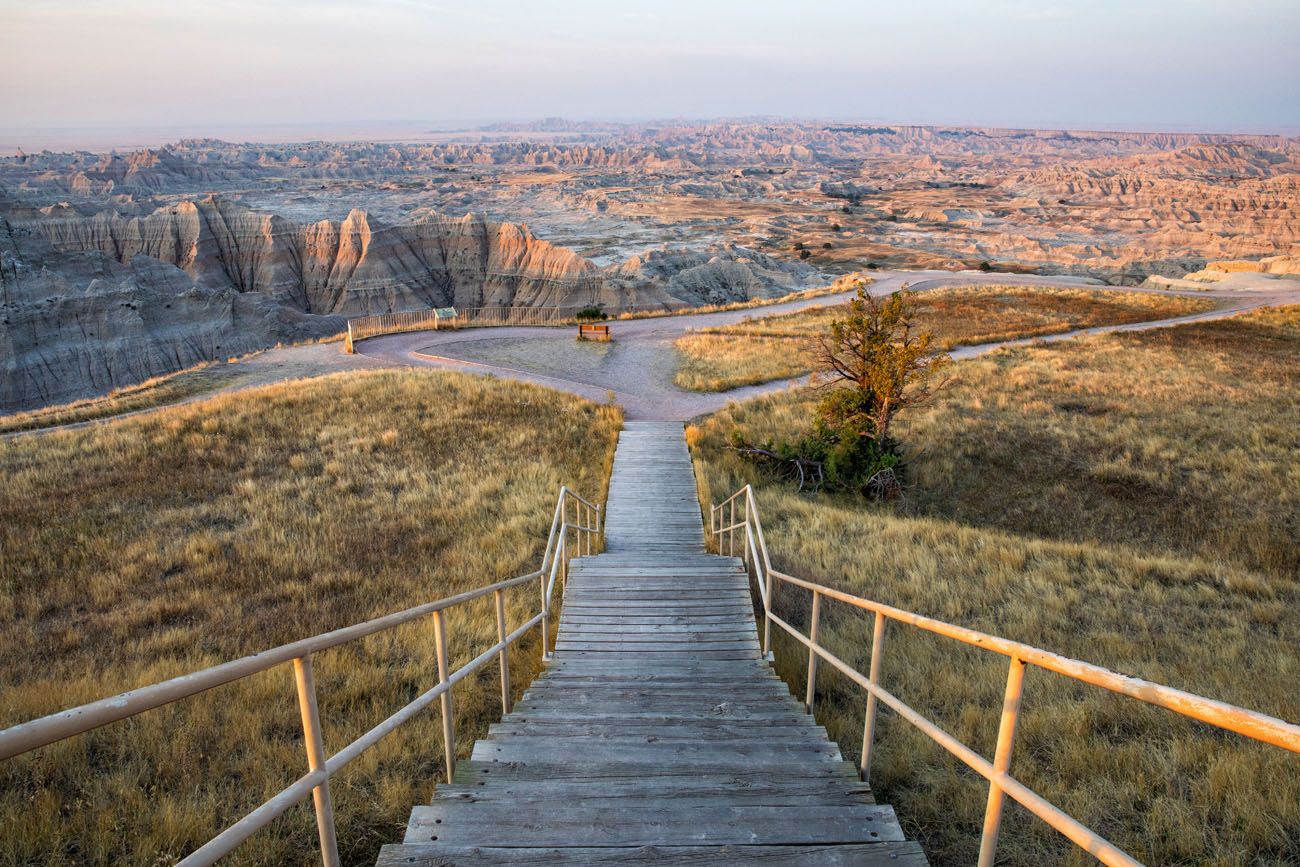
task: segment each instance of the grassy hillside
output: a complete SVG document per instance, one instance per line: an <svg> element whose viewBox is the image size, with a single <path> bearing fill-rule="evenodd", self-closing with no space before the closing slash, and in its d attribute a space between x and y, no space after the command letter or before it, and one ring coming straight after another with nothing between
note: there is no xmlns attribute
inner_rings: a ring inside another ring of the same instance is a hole
<svg viewBox="0 0 1300 867"><path fill-rule="evenodd" d="M801 390L732 407L691 431L700 473L716 500L745 482L754 482L777 567L869 597L1282 717L1300 720L1300 545L1300 366L1300 307L1229 320L1006 351L956 365L959 383L905 426L904 436L915 448L908 508L872 507L856 496L799 495L726 450L726 432L739 424L753 441L806 425L814 397ZM1173 714L1034 670L1028 676L1013 774L1147 863L1236 865L1300 863L1300 758L1187 722ZM987 786L904 721L885 713L873 783L938 865L970 864L975 860ZM992 755L1006 670L1005 659L894 624L888 633L884 672L885 686L985 755ZM1017 806L1005 826L1000 863L1024 865L1093 863ZM864 696L833 671L820 681L830 691L818 714L848 755L859 751ZM866 671L872 621L831 604L821 634L841 655ZM800 682L807 654L788 637L776 645L784 675ZM808 595L787 589L776 607L806 623Z"/></svg>
<svg viewBox="0 0 1300 867"><path fill-rule="evenodd" d="M179 402L196 395L239 384L242 375L226 366L213 363L206 363L187 370L150 379L135 385L113 390L107 395L39 409L0 416L0 434L49 428L115 416Z"/></svg>
<svg viewBox="0 0 1300 867"><path fill-rule="evenodd" d="M969 286L929 291L916 295L917 327L935 334L943 349L1061 333L1085 328L1174 317L1214 309L1211 300L1130 292L1014 286ZM681 359L675 382L682 388L699 391L718 391L806 374L815 368L813 337L826 332L832 320L843 315L844 305L829 305L789 314L750 319L738 324L700 330L675 341Z"/></svg>
<svg viewBox="0 0 1300 867"><path fill-rule="evenodd" d="M589 496L600 495L620 420L617 411L532 386L450 373L386 372L334 376L253 390L91 428L0 443L0 726L529 571L539 558L561 483ZM0 864L169 864L306 771L290 666L285 666L0 765ZM319 655L316 668L327 750L334 751L436 682L430 624L426 621ZM379 845L399 839L412 803L426 800L440 769L438 716L423 713L345 771L333 787L345 864L372 861ZM239 851L232 864L318 864L310 805L296 809ZM461 744L466 750L499 710L494 667L455 691ZM447 614L450 642L457 665L496 640L490 598ZM527 684L538 664L535 638L514 654L515 684ZM511 628L535 612L536 591L518 590L508 596Z"/></svg>

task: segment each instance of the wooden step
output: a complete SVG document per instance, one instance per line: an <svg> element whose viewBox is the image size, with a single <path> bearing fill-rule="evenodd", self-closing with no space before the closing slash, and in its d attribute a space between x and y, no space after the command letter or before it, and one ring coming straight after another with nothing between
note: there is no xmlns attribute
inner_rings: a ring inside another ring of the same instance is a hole
<svg viewBox="0 0 1300 867"><path fill-rule="evenodd" d="M754 781L729 776L660 778L652 777L623 781L606 781L599 786L580 781L497 782L490 786L461 785L443 785L435 792L434 800L488 801L509 802L513 800L566 803L584 801L656 799L716 799L723 797L738 799L736 803L776 804L801 802L809 798L816 803L872 803L870 789L864 784L846 784L840 779L809 778Z"/></svg>
<svg viewBox="0 0 1300 867"><path fill-rule="evenodd" d="M550 867L554 865L618 865L628 867L669 864L697 867L731 867L735 865L760 865L764 867L924 867L927 863L918 845L910 842L859 845L805 846L684 846L557 848L525 848L461 847L434 844L392 845L383 847L378 862L379 867L498 867L503 864L518 867Z"/></svg>
<svg viewBox="0 0 1300 867"><path fill-rule="evenodd" d="M891 808L885 805L847 804L732 805L721 799L712 805L677 805L670 799L599 804L518 802L510 803L441 801L414 809L404 837L407 843L443 841L445 845L508 847L563 846L615 846L626 847L681 844L706 845L803 845L845 843L902 842L904 837Z"/></svg>

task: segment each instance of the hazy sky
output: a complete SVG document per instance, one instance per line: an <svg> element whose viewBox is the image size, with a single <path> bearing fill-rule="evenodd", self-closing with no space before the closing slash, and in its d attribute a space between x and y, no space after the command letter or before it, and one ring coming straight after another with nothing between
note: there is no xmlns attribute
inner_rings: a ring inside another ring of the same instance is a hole
<svg viewBox="0 0 1300 867"><path fill-rule="evenodd" d="M458 122L557 115L601 119L774 115L934 123L1283 131L1300 131L1300 0L912 0L835 2L548 0L376 0L31 0L0 0L0 130L56 126L167 126L203 133L229 125Z"/></svg>

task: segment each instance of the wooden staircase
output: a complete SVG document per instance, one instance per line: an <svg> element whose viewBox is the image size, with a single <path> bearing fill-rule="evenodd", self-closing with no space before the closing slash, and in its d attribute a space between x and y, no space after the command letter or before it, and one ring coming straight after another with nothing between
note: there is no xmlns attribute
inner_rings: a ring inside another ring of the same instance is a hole
<svg viewBox="0 0 1300 867"><path fill-rule="evenodd" d="M455 784L438 786L432 804L414 808L403 844L383 847L379 865L621 864L924 865L919 845L905 840L890 806L877 805L851 765L760 656L751 598L740 559L707 555L693 471L679 423L629 422L619 441L607 505L606 553L572 561L553 661L509 714L475 745L471 759L457 764Z"/></svg>

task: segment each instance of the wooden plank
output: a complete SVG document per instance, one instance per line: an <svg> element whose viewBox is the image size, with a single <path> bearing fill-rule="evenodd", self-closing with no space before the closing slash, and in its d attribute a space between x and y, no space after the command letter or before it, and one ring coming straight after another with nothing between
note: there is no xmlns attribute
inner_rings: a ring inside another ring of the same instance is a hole
<svg viewBox="0 0 1300 867"><path fill-rule="evenodd" d="M603 640L608 636L622 636L636 640L650 640L657 636L672 640L695 640L756 638L757 634L753 626L742 623L724 621L704 627L699 624L681 623L646 623L628 624L606 623L585 623L580 630L573 630L572 638Z"/></svg>
<svg viewBox="0 0 1300 867"><path fill-rule="evenodd" d="M516 846L635 846L683 843L722 845L800 845L842 843L902 842L904 838L891 808L886 805L745 805L685 806L677 810L668 800L655 802L649 810L643 805L614 805L596 811L557 804L514 803L510 804L441 802L414 808L406 831L406 842L443 841L443 845Z"/></svg>
<svg viewBox="0 0 1300 867"><path fill-rule="evenodd" d="M504 864L519 867L550 867L554 865L616 865L620 867L649 867L669 863L686 867L730 867L734 865L760 865L764 867L923 867L927 863L918 844L907 842L826 846L746 846L547 848L452 847L439 844L387 845L381 851L376 867L499 867Z"/></svg>
<svg viewBox="0 0 1300 867"><path fill-rule="evenodd" d="M791 721L763 721L760 725L753 722L704 720L669 724L660 723L649 725L639 724L635 721L615 722L571 721L554 722L538 719L527 722L494 724L489 727L488 736L494 738L533 738L586 738L603 739L625 737L638 737L642 739L673 740L695 739L699 741L753 739L768 737L790 738L801 741L811 739L823 743L828 739L824 728L814 724Z"/></svg>
<svg viewBox="0 0 1300 867"><path fill-rule="evenodd" d="M650 764L660 767L674 765L690 767L707 764L716 767L734 767L787 769L797 765L843 764L839 748L827 742L816 744L766 744L747 738L724 742L700 742L693 744L662 743L620 744L600 749L600 755L615 758L622 764ZM594 761L600 743L594 740L576 742L564 740L525 743L507 739L500 740L482 739L476 743L471 755L474 760L508 763L556 763L566 761Z"/></svg>
<svg viewBox="0 0 1300 867"><path fill-rule="evenodd" d="M778 769L782 780L813 779L837 779L847 784L857 782L857 770L845 762L801 763L785 768L767 765L751 767L746 765L701 763L696 765L671 764L651 769L645 764L622 762L615 760L583 762L576 761L495 763L465 760L457 763L454 783L460 785L486 786L489 782L500 784L504 781L585 781L589 783L639 780L651 775L661 779L681 778L692 779L736 775L753 782L773 779Z"/></svg>
<svg viewBox="0 0 1300 867"><path fill-rule="evenodd" d="M828 777L755 780L734 776L665 777L651 776L638 779L585 781L580 780L496 781L487 786L452 784L439 784L434 793L434 800L489 801L508 802L515 798L539 803L674 798L713 798L724 796L748 799L737 803L796 803L804 799L829 798L828 803L871 803L871 789L865 784Z"/></svg>

